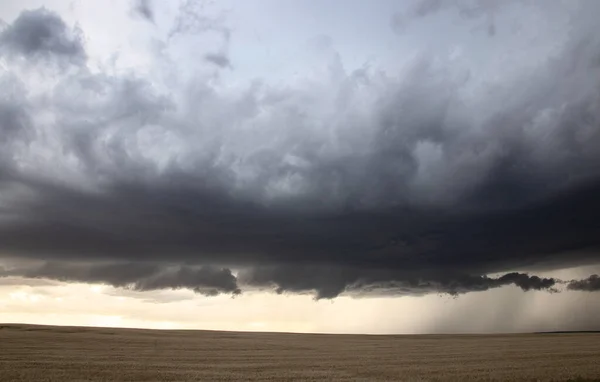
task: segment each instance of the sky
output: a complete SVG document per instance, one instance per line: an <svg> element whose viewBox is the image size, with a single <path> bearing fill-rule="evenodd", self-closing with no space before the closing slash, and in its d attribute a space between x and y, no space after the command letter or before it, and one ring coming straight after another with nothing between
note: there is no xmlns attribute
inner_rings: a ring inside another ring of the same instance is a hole
<svg viewBox="0 0 600 382"><path fill-rule="evenodd" d="M600 165L600 27L595 19L600 7L596 0L426 0L365 2L336 0L176 1L9 1L0 2L0 322L105 326L345 333L448 333L600 330Z"/></svg>

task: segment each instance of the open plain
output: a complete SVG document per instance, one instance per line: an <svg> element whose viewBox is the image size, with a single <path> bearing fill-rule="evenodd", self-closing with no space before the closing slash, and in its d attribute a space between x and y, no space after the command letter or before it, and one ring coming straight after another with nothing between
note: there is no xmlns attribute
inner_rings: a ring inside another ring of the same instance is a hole
<svg viewBox="0 0 600 382"><path fill-rule="evenodd" d="M600 333L519 334L515 335L397 335L391 336L254 333L203 331L126 329L40 326L15 324L0 325L0 381L66 381L73 380L114 381L177 381L302 380L365 381L496 380L501 381L524 380L587 381L600 380Z"/></svg>

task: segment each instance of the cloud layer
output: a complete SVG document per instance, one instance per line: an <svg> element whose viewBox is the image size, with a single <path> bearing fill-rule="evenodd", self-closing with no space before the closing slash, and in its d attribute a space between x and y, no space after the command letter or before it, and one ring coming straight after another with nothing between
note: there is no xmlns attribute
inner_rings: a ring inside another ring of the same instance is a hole
<svg viewBox="0 0 600 382"><path fill-rule="evenodd" d="M568 285L568 290L585 291L591 292L594 291L600 291L600 277L595 274L586 279L580 280L575 280L571 281Z"/></svg>
<svg viewBox="0 0 600 382"><path fill-rule="evenodd" d="M17 276L38 279L50 279L68 282L102 283L139 291L144 291L164 289L178 289L187 288L204 295L211 296L221 293L240 294L236 279L228 269L220 269L209 266L197 267L161 267L156 264L122 263L91 264L57 263L47 262L39 265L0 271L0 277L12 277Z"/></svg>
<svg viewBox="0 0 600 382"><path fill-rule="evenodd" d="M85 60L86 55L80 30L76 28L69 28L57 14L46 9L42 8L35 10L26 10L11 24L5 28L0 36L1 53L3 57L12 58L23 58L28 61L37 61L42 60L44 65L51 60L64 60L76 63L80 63Z"/></svg>
<svg viewBox="0 0 600 382"><path fill-rule="evenodd" d="M0 54L8 69L0 73L0 251L11 260L48 262L18 271L22 276L128 285L136 289L191 288L205 294L238 293L244 288L269 288L289 292L316 291L317 297L334 297L343 292L377 291L381 293L416 294L439 292L455 294L513 284L525 290L553 288L557 280L512 272L494 279L484 275L535 266L561 267L598 261L600 199L600 31L594 16L599 3L590 1L534 6L536 23L514 33L500 27L500 20L523 21L516 11L530 3L517 1L494 6L494 32L483 37L494 40L495 62L477 56L478 46L466 46L448 53L423 50L393 72L366 68L348 72L336 53L322 70L281 86L260 78L245 85L228 86L220 70L234 70L226 53L232 30L184 7L150 70L138 73L96 68L89 62L80 32L48 9L27 10L0 32ZM201 70L172 58L169 44L182 44L183 35L217 33L221 50L200 52ZM428 1L408 13L415 19L450 11L446 3ZM138 2L137 12L153 23L155 13L148 2ZM514 49L537 40L536 48L516 54Z"/></svg>

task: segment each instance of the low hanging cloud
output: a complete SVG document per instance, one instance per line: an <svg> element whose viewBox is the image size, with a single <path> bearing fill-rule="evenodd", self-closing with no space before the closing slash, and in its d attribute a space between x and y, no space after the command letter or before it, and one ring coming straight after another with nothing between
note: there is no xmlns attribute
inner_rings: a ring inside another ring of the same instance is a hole
<svg viewBox="0 0 600 382"><path fill-rule="evenodd" d="M272 287L279 293L310 293L315 292L316 299L327 298L334 298L343 293L350 293L369 292L373 294L412 295L422 295L432 293L450 294L455 296L471 292L479 292L510 285L514 285L525 291L535 290L558 291L555 287L562 281L552 278L542 278L523 273L511 272L496 278L492 277L436 271L424 272L409 272L386 270L376 270L362 271L356 268L324 267L307 266L303 267L267 267L255 268L239 275L240 283L253 286Z"/></svg>
<svg viewBox="0 0 600 382"><path fill-rule="evenodd" d="M231 88L169 57L168 49L157 56L154 74L95 70L86 67L84 47L57 14L45 9L25 11L1 32L3 57L31 56L31 67L0 73L0 97L0 251L6 259L48 263L40 267L21 269L20 276L126 285L135 289L190 288L206 294L238 292L262 287L290 293L315 292L318 298L332 298L342 293L455 294L513 285L525 290L552 290L559 280L515 272L492 278L486 275L528 268L564 267L600 261L600 199L600 37L595 1L579 1L576 6L537 5L539 23L515 37L496 36L495 51L512 52L537 28L549 34L532 49L504 56L500 66L473 61L467 53L437 54L425 51L404 63L397 72L364 69L347 72L338 55L324 71L284 85L273 85L266 79ZM168 35L216 32L229 42L231 29L185 8ZM47 83L26 75L43 64L37 57L80 62L73 70L53 72ZM190 65L232 66L224 59ZM503 14L519 20L519 12ZM512 8L499 8L493 12L509 12Z"/></svg>
<svg viewBox="0 0 600 382"><path fill-rule="evenodd" d="M595 274L586 279L580 280L574 280L568 283L567 289L577 291L586 291L590 292L595 291L600 291L600 277Z"/></svg>
<svg viewBox="0 0 600 382"><path fill-rule="evenodd" d="M222 293L229 293L235 295L241 292L237 285L237 281L229 269L206 266L189 266L165 267L157 264L139 263L116 263L94 264L46 262L40 265L0 270L0 277L22 277L36 279L47 279L68 282L101 283L137 291L147 291L165 289L190 289L197 293L209 296L213 296Z"/></svg>
<svg viewBox="0 0 600 382"><path fill-rule="evenodd" d="M33 264L0 269L0 277L18 277L53 280L69 282L99 283L137 291L147 291L165 289L179 289L186 288L207 296L212 296L222 293L236 295L241 293L241 287L253 289L274 289L278 293L314 293L316 299L332 299L344 293L369 292L376 294L419 295L431 293L439 293L457 296L464 293L484 291L509 285L515 285L524 291L535 290L557 291L555 286L564 282L553 278L541 278L522 273L508 273L499 277L475 276L466 274L440 273L421 273L380 270L361 271L351 268L327 268L315 266L291 267L284 269L280 267L263 267L243 270L235 277L229 269L209 266L169 265L154 263L89 263L45 262L41 264Z"/></svg>

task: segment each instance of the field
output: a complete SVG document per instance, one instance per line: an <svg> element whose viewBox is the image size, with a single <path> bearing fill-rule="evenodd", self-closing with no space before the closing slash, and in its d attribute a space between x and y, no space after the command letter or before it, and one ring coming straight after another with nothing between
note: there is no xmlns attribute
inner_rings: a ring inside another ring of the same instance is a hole
<svg viewBox="0 0 600 382"><path fill-rule="evenodd" d="M253 333L197 331L162 331L148 330L41 326L0 324L0 381L66 381L70 380L185 381L201 380L212 381L262 380L281 381L290 380L379 381L400 380L404 381L455 380L528 380L585 381L600 380L600 334L594 333L503 335L453 335L385 336Z"/></svg>

